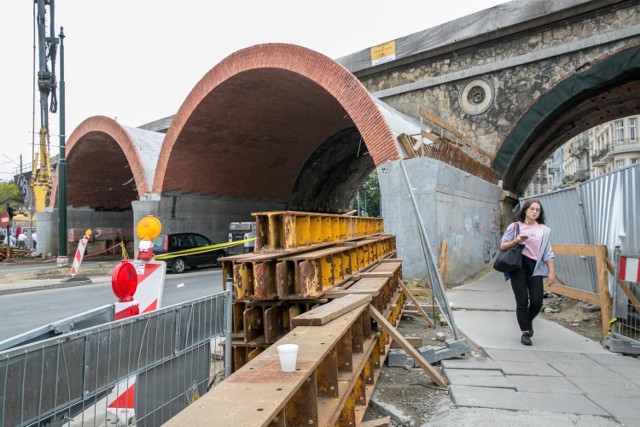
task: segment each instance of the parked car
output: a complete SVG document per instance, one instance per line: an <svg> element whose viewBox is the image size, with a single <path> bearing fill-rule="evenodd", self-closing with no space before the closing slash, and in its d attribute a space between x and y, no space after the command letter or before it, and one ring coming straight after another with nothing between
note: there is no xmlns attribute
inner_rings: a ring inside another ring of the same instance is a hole
<svg viewBox="0 0 640 427"><path fill-rule="evenodd" d="M200 247L209 246L214 244L210 239L199 233L187 232L182 233L177 233L161 235L154 240L154 254L160 254L171 253ZM225 251L222 249L200 253L183 255L173 258L166 259L167 267L174 273L182 273L187 267L194 268L205 265L219 265L218 258L225 256Z"/></svg>

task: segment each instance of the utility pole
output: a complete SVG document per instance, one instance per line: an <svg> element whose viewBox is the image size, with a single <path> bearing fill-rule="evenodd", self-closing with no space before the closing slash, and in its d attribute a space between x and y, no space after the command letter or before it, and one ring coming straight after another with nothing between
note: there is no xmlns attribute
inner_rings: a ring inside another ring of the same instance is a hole
<svg viewBox="0 0 640 427"><path fill-rule="evenodd" d="M59 35L60 51L60 114L59 119L60 123L59 136L58 188L58 251L57 266L68 266L67 247L67 211L66 188L66 171L65 148L65 91L64 68L64 46L63 41L65 36L63 32L63 27L61 27Z"/></svg>

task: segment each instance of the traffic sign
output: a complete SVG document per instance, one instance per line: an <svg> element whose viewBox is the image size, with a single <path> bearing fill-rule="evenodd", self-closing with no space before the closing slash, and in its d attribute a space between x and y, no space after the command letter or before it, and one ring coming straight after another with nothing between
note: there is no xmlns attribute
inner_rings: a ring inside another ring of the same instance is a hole
<svg viewBox="0 0 640 427"><path fill-rule="evenodd" d="M1 218L1 224L3 228L7 228L9 226L10 220L9 215L7 212L3 212Z"/></svg>

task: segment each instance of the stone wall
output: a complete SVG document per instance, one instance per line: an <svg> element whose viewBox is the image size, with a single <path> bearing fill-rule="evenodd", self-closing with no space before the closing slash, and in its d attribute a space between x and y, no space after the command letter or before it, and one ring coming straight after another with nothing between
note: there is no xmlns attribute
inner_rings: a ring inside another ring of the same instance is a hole
<svg viewBox="0 0 640 427"><path fill-rule="evenodd" d="M549 26L542 27L539 32L522 34L508 39L501 39L465 50L455 51L453 56L431 58L422 63L414 63L409 67L362 78L362 82L369 91L374 93L411 84L421 83L421 88L389 96L383 96L383 100L396 109L419 119L421 107L440 118L478 147L490 153L494 153L519 119L540 96L568 77L597 61L623 48L640 42L640 37L636 34L627 39L606 43L609 34L626 30L634 33L633 26L640 24L640 5L635 5L573 22L569 20ZM486 110L478 115L473 109L473 87L485 89L484 99L493 98ZM485 163L489 160L469 151L470 155ZM429 84L436 80L441 83Z"/></svg>

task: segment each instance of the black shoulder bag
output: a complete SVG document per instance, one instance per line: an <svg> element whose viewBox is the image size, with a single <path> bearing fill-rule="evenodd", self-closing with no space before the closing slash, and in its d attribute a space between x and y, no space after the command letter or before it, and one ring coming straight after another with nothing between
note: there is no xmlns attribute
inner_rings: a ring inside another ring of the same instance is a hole
<svg viewBox="0 0 640 427"><path fill-rule="evenodd" d="M524 248L524 244L518 244L504 251L499 252L493 267L497 271L505 273L506 272L510 272L522 268L522 252ZM516 231L516 238L519 234L519 226L517 222L515 223Z"/></svg>

